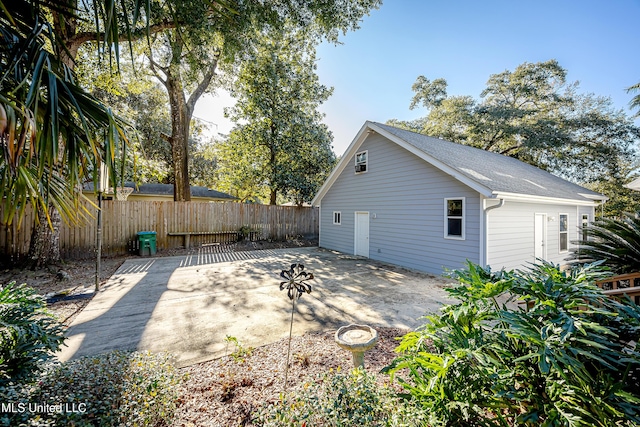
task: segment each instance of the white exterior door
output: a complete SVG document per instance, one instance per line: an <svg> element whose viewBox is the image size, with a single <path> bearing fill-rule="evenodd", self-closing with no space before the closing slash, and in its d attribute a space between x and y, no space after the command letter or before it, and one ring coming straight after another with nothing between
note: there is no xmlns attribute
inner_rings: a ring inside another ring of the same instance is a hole
<svg viewBox="0 0 640 427"><path fill-rule="evenodd" d="M534 249L535 263L539 259L547 259L546 242L546 214L535 214L534 231Z"/></svg>
<svg viewBox="0 0 640 427"><path fill-rule="evenodd" d="M354 250L354 254L366 257L369 257L369 212L355 212L355 229Z"/></svg>

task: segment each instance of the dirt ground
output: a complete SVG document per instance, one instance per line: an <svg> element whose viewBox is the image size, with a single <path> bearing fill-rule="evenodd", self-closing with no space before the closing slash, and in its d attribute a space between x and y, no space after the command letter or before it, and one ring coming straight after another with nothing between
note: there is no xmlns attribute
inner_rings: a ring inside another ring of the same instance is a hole
<svg viewBox="0 0 640 427"><path fill-rule="evenodd" d="M0 286L14 281L18 284L24 283L33 288L41 295L48 299L48 308L67 326L71 323L76 314L80 312L90 300L95 286L96 266L96 258L80 260L67 260L58 265L52 265L45 268L33 270L16 268L6 268L0 271ZM220 250L226 252L313 246L319 245L317 240L294 239L285 241L261 241L255 242L245 241L221 246ZM111 277L124 261L130 258L139 258L136 254L101 259L100 280L101 285ZM194 254L198 252L198 247L187 249L175 249L158 251L156 257L173 256Z"/></svg>

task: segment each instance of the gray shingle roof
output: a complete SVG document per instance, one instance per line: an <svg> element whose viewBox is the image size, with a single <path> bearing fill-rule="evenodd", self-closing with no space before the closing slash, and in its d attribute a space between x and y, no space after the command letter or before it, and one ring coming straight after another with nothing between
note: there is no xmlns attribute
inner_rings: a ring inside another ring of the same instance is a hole
<svg viewBox="0 0 640 427"><path fill-rule="evenodd" d="M157 184L159 183L141 184L137 188L134 182L127 182L123 185L126 187L135 188L132 194L149 195L166 195L173 196L173 184ZM228 194L201 186L191 186L191 197L199 197L216 199L235 200L238 198ZM94 187L92 181L83 185L83 190L88 191L93 191Z"/></svg>
<svg viewBox="0 0 640 427"><path fill-rule="evenodd" d="M507 156L436 138L378 123L371 123L377 127L393 135L428 155L452 168L469 179L497 193L512 193L524 195L587 201L603 199L602 195L560 178L538 168Z"/></svg>

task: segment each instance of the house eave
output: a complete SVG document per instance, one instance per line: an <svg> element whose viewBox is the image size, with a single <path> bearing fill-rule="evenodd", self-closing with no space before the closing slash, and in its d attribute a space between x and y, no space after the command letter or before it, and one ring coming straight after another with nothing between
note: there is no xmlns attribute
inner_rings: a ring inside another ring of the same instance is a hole
<svg viewBox="0 0 640 427"><path fill-rule="evenodd" d="M461 173L457 170L449 166L412 145L406 142L397 136L392 134L370 122L367 122L370 128L381 135L390 140L443 172L447 174L486 197L491 197L493 193L489 188Z"/></svg>
<svg viewBox="0 0 640 427"><path fill-rule="evenodd" d="M629 183L624 185L624 187L632 190L639 191L640 191L640 178L638 178Z"/></svg>
<svg viewBox="0 0 640 427"><path fill-rule="evenodd" d="M319 206L322 199L337 179L349 162L352 157L368 135L370 122L366 121L343 155L339 163L337 164L329 175L325 182L318 191L311 203L312 206Z"/></svg>
<svg viewBox="0 0 640 427"><path fill-rule="evenodd" d="M493 192L491 198L504 199L509 201L529 202L547 204L566 204L582 206L597 206L608 199L604 196L600 199L595 199L595 195L593 195L594 199L590 200L566 198L549 197L505 192Z"/></svg>
<svg viewBox="0 0 640 427"><path fill-rule="evenodd" d="M492 199L501 198L508 200L552 204L567 204L583 206L596 206L608 200L606 196L591 193L579 194L580 199L542 196L495 191L446 164L384 129L372 122L366 121L343 155L340 161L333 170L312 201L312 206L320 206L321 201L345 168L350 164L354 155L369 135L373 132L377 133L401 147L485 197Z"/></svg>
<svg viewBox="0 0 640 427"><path fill-rule="evenodd" d="M398 137L381 128L374 123L367 121L362 127L352 142L343 155L340 161L329 176L312 201L312 206L319 206L320 202L347 165L350 164L352 158L371 132L377 133L420 158L445 173L471 188L486 197L492 197L492 191L487 187L473 180L447 165L422 151Z"/></svg>

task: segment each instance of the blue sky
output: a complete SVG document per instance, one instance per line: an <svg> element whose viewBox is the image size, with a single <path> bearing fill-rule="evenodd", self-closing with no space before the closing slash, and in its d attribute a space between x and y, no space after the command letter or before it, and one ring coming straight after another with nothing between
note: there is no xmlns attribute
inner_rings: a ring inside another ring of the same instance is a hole
<svg viewBox="0 0 640 427"><path fill-rule="evenodd" d="M469 95L478 98L491 74L513 69L524 62L537 62L555 59L568 71L568 82L580 81L580 91L611 97L616 107L626 110L632 95L626 93L626 88L640 81L640 0L579 1L575 0L541 0L534 2L506 1L386 0L381 7L363 20L360 29L341 38L343 45L322 44L318 49L318 74L323 84L334 87L334 95L320 108L326 115L325 121L334 135L334 151L341 156L366 119L381 122L393 118L408 120L426 115L424 109L410 110L411 86L420 74L431 79L442 78L447 79L449 95ZM232 125L222 117L219 108L232 102L223 94L217 98L201 100L195 115L217 124L217 131L226 133Z"/></svg>

